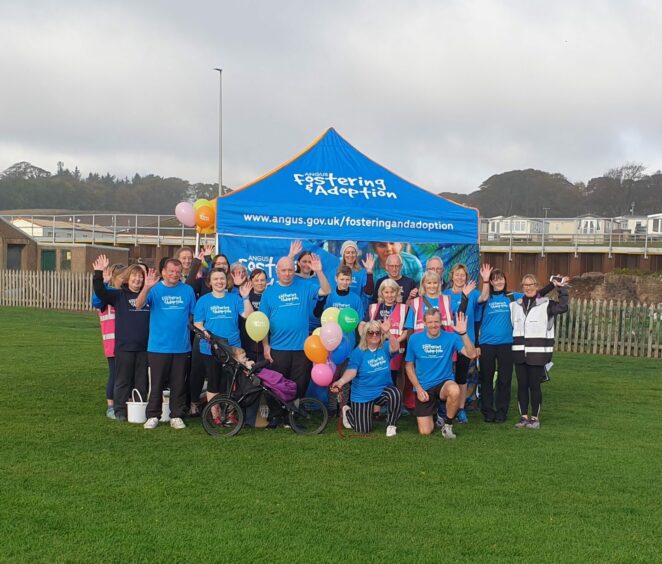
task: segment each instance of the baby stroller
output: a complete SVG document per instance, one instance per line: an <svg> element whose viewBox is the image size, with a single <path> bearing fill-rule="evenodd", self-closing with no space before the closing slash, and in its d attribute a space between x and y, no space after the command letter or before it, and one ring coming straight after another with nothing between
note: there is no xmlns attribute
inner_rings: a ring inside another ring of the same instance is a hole
<svg viewBox="0 0 662 564"><path fill-rule="evenodd" d="M328 421L328 412L323 402L318 399L307 397L295 399L296 385L276 372L266 369L267 361L256 362L250 370L234 358L232 348L224 338L210 334L209 340L213 357L230 375L227 393L217 394L205 407L201 416L204 429L211 437L233 436L240 432L244 422L244 408L257 400L262 392L273 398L287 414L290 428L298 434L320 434L325 428ZM196 327L191 328L202 339L206 339L205 334Z"/></svg>

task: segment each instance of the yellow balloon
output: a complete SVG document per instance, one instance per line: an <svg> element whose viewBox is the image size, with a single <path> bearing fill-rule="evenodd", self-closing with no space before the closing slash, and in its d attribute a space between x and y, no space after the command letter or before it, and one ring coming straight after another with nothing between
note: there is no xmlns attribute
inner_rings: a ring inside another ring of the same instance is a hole
<svg viewBox="0 0 662 564"><path fill-rule="evenodd" d="M246 319L246 332L253 341L258 342L265 338L269 331L269 318L262 312L257 311L250 314Z"/></svg>
<svg viewBox="0 0 662 564"><path fill-rule="evenodd" d="M209 206L211 205L209 201L206 199L202 198L197 200L193 203L194 210L195 209L196 210L200 207L205 206Z"/></svg>
<svg viewBox="0 0 662 564"><path fill-rule="evenodd" d="M312 334L315 335L320 335L321 329L320 327L319 327L315 329Z"/></svg>
<svg viewBox="0 0 662 564"><path fill-rule="evenodd" d="M331 307L323 311L321 318L321 324L323 325L331 321L336 322L340 313L339 308L335 307Z"/></svg>

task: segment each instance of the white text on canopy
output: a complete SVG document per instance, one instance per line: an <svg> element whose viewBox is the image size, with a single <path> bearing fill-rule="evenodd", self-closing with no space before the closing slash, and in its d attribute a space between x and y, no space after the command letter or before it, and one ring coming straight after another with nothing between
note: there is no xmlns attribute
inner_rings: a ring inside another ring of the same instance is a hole
<svg viewBox="0 0 662 564"><path fill-rule="evenodd" d="M307 191L317 196L346 196L350 198L358 198L362 197L366 199L380 198L397 199L397 193L387 190L386 181L382 178L370 179L364 178L360 176L356 177L349 177L337 176L330 172L313 172L315 173L293 174L293 179L299 186L303 186Z"/></svg>

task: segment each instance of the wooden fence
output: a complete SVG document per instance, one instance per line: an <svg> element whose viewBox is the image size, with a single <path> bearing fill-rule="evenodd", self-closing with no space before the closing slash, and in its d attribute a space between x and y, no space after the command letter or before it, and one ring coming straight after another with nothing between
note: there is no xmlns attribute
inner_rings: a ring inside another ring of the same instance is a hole
<svg viewBox="0 0 662 564"><path fill-rule="evenodd" d="M583 300L571 300L569 311L564 315L557 317L556 334L556 351L588 353L592 354L662 358L662 304L653 305L639 304L633 302L581 299Z"/></svg>
<svg viewBox="0 0 662 564"><path fill-rule="evenodd" d="M556 337L556 351L609 355L662 358L662 305L645 305L628 302L588 300L571 300L569 312L557 318ZM92 292L91 274L87 273L0 270L0 306L11 306L84 311L91 309L90 299Z"/></svg>
<svg viewBox="0 0 662 564"><path fill-rule="evenodd" d="M83 311L91 309L92 282L90 273L59 272L49 271L22 271L0 270L0 306L11 306Z"/></svg>

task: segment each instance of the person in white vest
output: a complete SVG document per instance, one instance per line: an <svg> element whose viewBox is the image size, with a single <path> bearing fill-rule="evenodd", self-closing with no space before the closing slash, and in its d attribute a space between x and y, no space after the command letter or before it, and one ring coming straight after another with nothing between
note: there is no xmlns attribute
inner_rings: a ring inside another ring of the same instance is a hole
<svg viewBox="0 0 662 564"><path fill-rule="evenodd" d="M520 420L514 427L521 428L540 429L539 417L542 400L541 384L545 376L545 365L551 361L555 334L555 317L568 311L568 293L567 286L568 278L556 275L550 280L558 290L558 302L538 295L539 284L535 276L527 273L522 280L523 296L510 304L513 338L512 350L518 384L517 394Z"/></svg>

